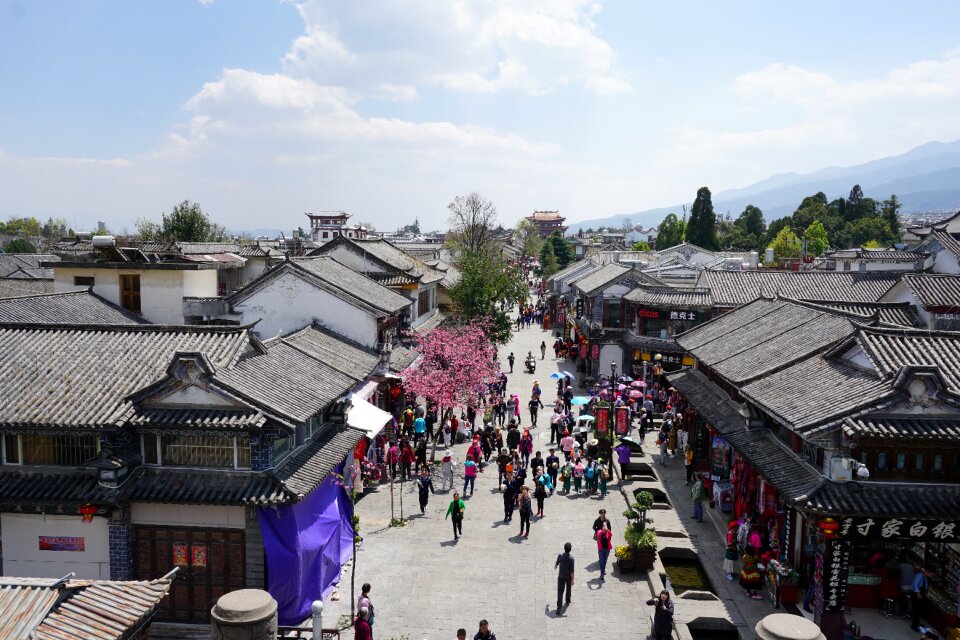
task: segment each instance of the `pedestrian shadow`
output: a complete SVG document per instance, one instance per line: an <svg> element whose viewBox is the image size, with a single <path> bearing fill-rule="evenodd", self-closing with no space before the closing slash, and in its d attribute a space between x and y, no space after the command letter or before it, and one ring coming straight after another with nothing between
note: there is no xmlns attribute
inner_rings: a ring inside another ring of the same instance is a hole
<svg viewBox="0 0 960 640"><path fill-rule="evenodd" d="M508 526L510 523L502 521L495 521L495 522L491 524L491 528L498 528L504 526Z"/></svg>
<svg viewBox="0 0 960 640"><path fill-rule="evenodd" d="M599 577L588 580L587 583L588 589L592 591L599 590L603 587L604 583Z"/></svg>
<svg viewBox="0 0 960 640"><path fill-rule="evenodd" d="M557 610L551 610L550 605L545 605L544 613L547 617L556 618L562 617Z"/></svg>
<svg viewBox="0 0 960 640"><path fill-rule="evenodd" d="M458 544L458 540L454 539L456 540L452 540L442 541L438 544L442 547L452 547L457 545Z"/></svg>
<svg viewBox="0 0 960 640"><path fill-rule="evenodd" d="M510 543L518 544L522 543L524 539L522 535L519 534L509 538Z"/></svg>

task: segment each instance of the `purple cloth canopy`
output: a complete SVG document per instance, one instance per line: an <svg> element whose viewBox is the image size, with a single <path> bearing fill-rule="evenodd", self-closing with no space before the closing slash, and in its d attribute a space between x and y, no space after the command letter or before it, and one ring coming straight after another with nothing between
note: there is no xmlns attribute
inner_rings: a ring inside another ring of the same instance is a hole
<svg viewBox="0 0 960 640"><path fill-rule="evenodd" d="M278 603L279 625L296 625L311 616L311 602L325 599L339 579L343 564L351 557L354 532L352 525L352 506L347 492L332 475L301 502L276 508L266 507L257 508L266 556L268 573L268 591Z"/></svg>

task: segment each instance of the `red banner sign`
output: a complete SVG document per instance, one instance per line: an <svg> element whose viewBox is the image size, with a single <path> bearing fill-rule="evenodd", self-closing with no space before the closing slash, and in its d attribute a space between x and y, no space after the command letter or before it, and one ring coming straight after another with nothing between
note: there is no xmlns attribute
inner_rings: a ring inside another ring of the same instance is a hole
<svg viewBox="0 0 960 640"><path fill-rule="evenodd" d="M615 408L614 428L617 435L626 436L629 430L629 409L625 406Z"/></svg>
<svg viewBox="0 0 960 640"><path fill-rule="evenodd" d="M640 318L655 319L660 319L660 311L651 309L640 308L637 313Z"/></svg>
<svg viewBox="0 0 960 640"><path fill-rule="evenodd" d="M600 349L599 344L593 344L591 347L591 358L595 360L599 359L599 357Z"/></svg>
<svg viewBox="0 0 960 640"><path fill-rule="evenodd" d="M39 536L39 550L46 551L54 551L85 552L85 537L55 536Z"/></svg>
<svg viewBox="0 0 960 640"><path fill-rule="evenodd" d="M597 407L595 414L594 430L597 435L605 435L608 433L610 420L610 407Z"/></svg>

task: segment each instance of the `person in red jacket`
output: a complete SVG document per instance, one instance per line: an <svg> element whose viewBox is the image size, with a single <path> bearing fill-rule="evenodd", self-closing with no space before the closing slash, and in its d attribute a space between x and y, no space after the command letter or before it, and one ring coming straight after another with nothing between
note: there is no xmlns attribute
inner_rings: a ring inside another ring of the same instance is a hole
<svg viewBox="0 0 960 640"><path fill-rule="evenodd" d="M412 465L416 457L413 449L408 443L404 443L400 456L402 475L402 480L408 480L412 478Z"/></svg>
<svg viewBox="0 0 960 640"><path fill-rule="evenodd" d="M372 640L372 629L367 621L367 617L369 613L368 609L364 608L360 608L357 617L354 622L355 635L354 640Z"/></svg>

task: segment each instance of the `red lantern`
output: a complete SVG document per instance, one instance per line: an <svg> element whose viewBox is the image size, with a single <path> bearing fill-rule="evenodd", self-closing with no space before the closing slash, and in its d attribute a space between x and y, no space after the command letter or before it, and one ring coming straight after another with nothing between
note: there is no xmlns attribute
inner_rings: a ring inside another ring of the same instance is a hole
<svg viewBox="0 0 960 640"><path fill-rule="evenodd" d="M839 523L831 517L828 517L821 520L818 525L826 538L829 539L833 538L836 533L839 529Z"/></svg>
<svg viewBox="0 0 960 640"><path fill-rule="evenodd" d="M92 522L94 516L98 511L98 507L88 503L83 505L78 508L78 512L82 515L82 521L86 523Z"/></svg>

